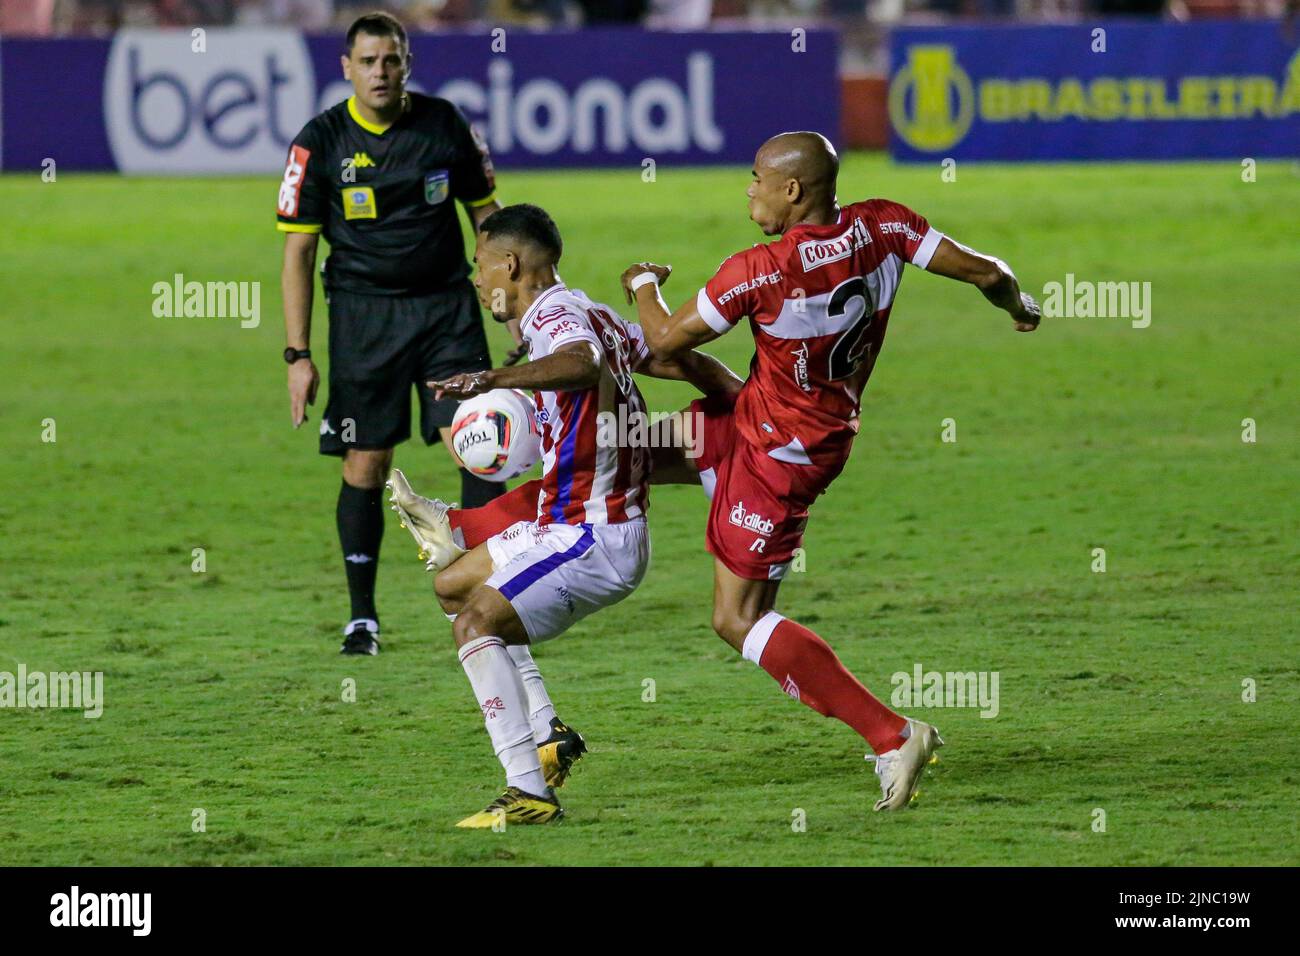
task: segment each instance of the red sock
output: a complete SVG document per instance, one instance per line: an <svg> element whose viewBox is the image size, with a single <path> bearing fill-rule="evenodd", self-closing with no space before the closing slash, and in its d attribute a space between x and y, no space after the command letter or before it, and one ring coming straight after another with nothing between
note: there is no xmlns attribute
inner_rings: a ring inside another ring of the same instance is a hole
<svg viewBox="0 0 1300 956"><path fill-rule="evenodd" d="M447 516L457 542L467 549L471 549L521 520L534 520L537 516L538 501L541 488L541 479L533 479L480 507L469 509L449 509Z"/></svg>
<svg viewBox="0 0 1300 956"><path fill-rule="evenodd" d="M833 717L847 724L862 736L878 755L901 746L904 739L900 734L906 725L906 719L891 710L873 695L846 669L830 646L816 633L772 611L759 620L745 640L743 656L756 662L776 680L787 694L825 716Z"/></svg>

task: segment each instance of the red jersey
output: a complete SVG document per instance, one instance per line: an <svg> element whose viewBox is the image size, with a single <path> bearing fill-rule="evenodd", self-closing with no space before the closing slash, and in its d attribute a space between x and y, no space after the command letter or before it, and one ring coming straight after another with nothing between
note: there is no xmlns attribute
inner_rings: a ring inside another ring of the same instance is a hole
<svg viewBox="0 0 1300 956"><path fill-rule="evenodd" d="M738 428L746 440L779 460L801 463L844 456L856 431L860 396L878 357L905 262L925 269L942 237L924 218L904 206L881 198L842 206L837 222L828 226L798 225L774 242L758 245L729 257L696 296L698 313L716 332L730 331L740 319L748 316L757 347L749 375L734 409Z"/></svg>

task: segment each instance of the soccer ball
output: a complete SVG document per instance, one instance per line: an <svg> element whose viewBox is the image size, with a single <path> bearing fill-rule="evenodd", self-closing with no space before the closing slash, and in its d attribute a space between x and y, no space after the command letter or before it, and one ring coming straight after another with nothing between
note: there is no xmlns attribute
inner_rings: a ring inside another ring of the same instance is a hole
<svg viewBox="0 0 1300 956"><path fill-rule="evenodd" d="M533 400L524 392L514 389L496 389L461 402L451 425L451 445L461 464L471 473L491 482L504 482L525 472L534 466L541 456L540 436L536 425Z"/></svg>

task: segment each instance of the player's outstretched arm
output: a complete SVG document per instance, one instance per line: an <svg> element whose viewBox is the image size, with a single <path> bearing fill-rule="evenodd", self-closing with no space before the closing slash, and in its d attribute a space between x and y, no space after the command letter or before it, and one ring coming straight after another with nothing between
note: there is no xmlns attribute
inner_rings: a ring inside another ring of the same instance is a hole
<svg viewBox="0 0 1300 956"><path fill-rule="evenodd" d="M1014 321L1016 331L1028 332L1037 329L1040 319L1040 309L1033 297L1021 291L1015 276L1006 264L995 257L987 256L945 237L941 241L926 268L933 273L975 285L993 305L1008 312Z"/></svg>
<svg viewBox="0 0 1300 956"><path fill-rule="evenodd" d="M663 379L686 381L704 394L729 394L737 392L743 387L744 381L722 362L713 356L690 348L666 360L656 358L652 355L647 358L635 369L636 373Z"/></svg>
<svg viewBox="0 0 1300 956"><path fill-rule="evenodd" d="M588 341L576 341L559 347L549 355L524 365L500 368L479 372L459 374L445 380L426 382L426 386L434 390L436 398L467 398L499 388L516 388L530 390L563 391L580 390L596 386L600 380L602 363L597 346Z"/></svg>
<svg viewBox="0 0 1300 956"><path fill-rule="evenodd" d="M635 263L623 272L621 281L629 303L635 303L647 344L656 359L668 360L685 351L717 338L720 334L710 327L699 314L695 301L691 299L674 312L669 309L658 289L671 273L672 267L647 262Z"/></svg>

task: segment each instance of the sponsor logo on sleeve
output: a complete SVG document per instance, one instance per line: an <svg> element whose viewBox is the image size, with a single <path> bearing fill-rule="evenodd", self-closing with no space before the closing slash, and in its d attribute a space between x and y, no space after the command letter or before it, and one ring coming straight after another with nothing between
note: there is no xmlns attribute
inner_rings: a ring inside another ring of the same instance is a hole
<svg viewBox="0 0 1300 956"><path fill-rule="evenodd" d="M872 239L865 225L860 218L855 217L849 229L839 236L831 239L821 240L809 240L798 244L797 248L804 271L808 272L825 265L845 259L871 243Z"/></svg>
<svg viewBox="0 0 1300 956"><path fill-rule="evenodd" d="M921 242L922 236L907 223L898 221L880 222L878 227L882 235L895 234L903 235L911 242Z"/></svg>
<svg viewBox="0 0 1300 956"><path fill-rule="evenodd" d="M717 298L716 304L720 307L742 293L768 285L775 285L780 283L782 273L778 270L768 274L761 274L738 284L729 289Z"/></svg>
<svg viewBox="0 0 1300 956"><path fill-rule="evenodd" d="M290 148L282 182L279 189L277 210L282 215L292 217L297 216L302 185L308 160L311 155L310 151L295 144Z"/></svg>

